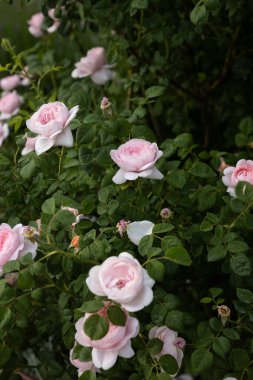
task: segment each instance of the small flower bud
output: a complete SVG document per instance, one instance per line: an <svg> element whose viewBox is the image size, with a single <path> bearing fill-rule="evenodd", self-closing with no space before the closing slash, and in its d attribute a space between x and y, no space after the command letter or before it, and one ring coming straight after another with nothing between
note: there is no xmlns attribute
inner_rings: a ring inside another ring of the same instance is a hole
<svg viewBox="0 0 253 380"><path fill-rule="evenodd" d="M76 235L77 236L74 236L71 242L71 247L78 248L79 248L79 242L80 236Z"/></svg>
<svg viewBox="0 0 253 380"><path fill-rule="evenodd" d="M127 229L128 224L129 226L130 221L126 221L123 219L119 221L116 226L119 233L122 238Z"/></svg>
<svg viewBox="0 0 253 380"><path fill-rule="evenodd" d="M172 211L168 208L163 208L160 213L160 216L165 219L167 219L171 217L172 215Z"/></svg>
<svg viewBox="0 0 253 380"><path fill-rule="evenodd" d="M221 305L217 307L218 313L218 315L221 319L222 324L225 325L226 322L229 317L230 317L231 311L229 307L225 305Z"/></svg>
<svg viewBox="0 0 253 380"><path fill-rule="evenodd" d="M33 227L29 226L24 226L23 229L23 234L25 238L30 239L34 238L35 235L38 235L38 231Z"/></svg>
<svg viewBox="0 0 253 380"><path fill-rule="evenodd" d="M103 113L108 115L111 116L112 116L112 108L111 103L108 99L107 97L103 97L103 99L102 99L100 107Z"/></svg>
<svg viewBox="0 0 253 380"><path fill-rule="evenodd" d="M11 286L13 286L16 282L18 278L18 273L16 272L12 273L9 273L5 275L5 277L6 283L7 283Z"/></svg>
<svg viewBox="0 0 253 380"><path fill-rule="evenodd" d="M180 349L182 350L182 348L183 350L186 344L186 341L181 337L178 337L175 342L175 346Z"/></svg>
<svg viewBox="0 0 253 380"><path fill-rule="evenodd" d="M225 162L226 161L222 158L224 157L220 157L220 165L218 169L217 170L221 173L223 173L224 169L230 166Z"/></svg>

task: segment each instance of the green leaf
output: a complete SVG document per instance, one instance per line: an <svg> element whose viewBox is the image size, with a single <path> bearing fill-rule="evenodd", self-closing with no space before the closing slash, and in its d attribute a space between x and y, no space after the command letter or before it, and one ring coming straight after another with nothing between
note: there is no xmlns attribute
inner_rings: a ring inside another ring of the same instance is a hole
<svg viewBox="0 0 253 380"><path fill-rule="evenodd" d="M249 248L248 244L242 241L238 241L234 240L233 241L228 243L227 245L227 249L231 252L234 253L238 253L247 251Z"/></svg>
<svg viewBox="0 0 253 380"><path fill-rule="evenodd" d="M217 297L218 296L223 293L223 289L221 288L210 288L209 291L213 298Z"/></svg>
<svg viewBox="0 0 253 380"><path fill-rule="evenodd" d="M197 26L198 25L203 22L206 21L207 17L207 10L205 5L199 2L193 9L190 14L190 19L193 24Z"/></svg>
<svg viewBox="0 0 253 380"><path fill-rule="evenodd" d="M147 348L150 354L152 355L156 355L160 353L162 351L164 343L163 342L163 341L157 338L153 338L148 341Z"/></svg>
<svg viewBox="0 0 253 380"><path fill-rule="evenodd" d="M182 133L175 138L174 142L177 147L182 148L186 148L192 145L193 141L193 138L191 134L189 133Z"/></svg>
<svg viewBox="0 0 253 380"><path fill-rule="evenodd" d="M31 274L28 270L29 269L26 269L20 272L18 277L17 284L20 289L27 290L32 288L34 284L32 275Z"/></svg>
<svg viewBox="0 0 253 380"><path fill-rule="evenodd" d="M246 255L242 254L238 254L236 255L231 257L230 260L230 267L234 273L242 277L249 276L251 272L251 264L249 259Z"/></svg>
<svg viewBox="0 0 253 380"><path fill-rule="evenodd" d="M249 203L253 201L253 187L250 183L243 181L239 181L236 186L235 189L236 197L241 201L245 203Z"/></svg>
<svg viewBox="0 0 253 380"><path fill-rule="evenodd" d="M173 170L167 177L168 183L175 188L179 188L179 189L183 188L187 181L186 175L184 171L182 170Z"/></svg>
<svg viewBox="0 0 253 380"><path fill-rule="evenodd" d="M22 167L22 169L20 171L20 176L25 180L29 179L33 174L35 170L36 166L36 162L35 159L31 159L29 162L29 163Z"/></svg>
<svg viewBox="0 0 253 380"><path fill-rule="evenodd" d="M0 282L0 299L1 297L1 296L3 292L5 287L6 281L5 279L1 279Z"/></svg>
<svg viewBox="0 0 253 380"><path fill-rule="evenodd" d="M11 354L11 350L8 345L7 345L3 343L2 345L1 343L0 350L0 368L3 368L4 364L9 360ZM0 312L0 320L1 318L1 310Z"/></svg>
<svg viewBox="0 0 253 380"><path fill-rule="evenodd" d="M91 355L91 351L92 351L91 347L85 347L78 344L76 344L73 351L72 356L73 359L78 359L85 362L85 361L89 361L92 360Z"/></svg>
<svg viewBox="0 0 253 380"><path fill-rule="evenodd" d="M77 379L80 380L96 380L96 373L95 373L92 371L86 371Z"/></svg>
<svg viewBox="0 0 253 380"><path fill-rule="evenodd" d="M166 321L166 325L171 329L180 332L182 332L184 328L184 313L178 310L173 310L167 314Z"/></svg>
<svg viewBox="0 0 253 380"><path fill-rule="evenodd" d="M115 325L120 326L125 326L126 322L126 316L124 312L119 306L113 305L107 309L107 314L109 321Z"/></svg>
<svg viewBox="0 0 253 380"><path fill-rule="evenodd" d="M231 328L226 328L224 329L223 330L223 334L228 338L231 340L238 340L240 339L240 335L239 334L235 329Z"/></svg>
<svg viewBox="0 0 253 380"><path fill-rule="evenodd" d="M250 290L246 289L238 288L237 291L237 296L240 301L247 304L252 304L253 302L253 294Z"/></svg>
<svg viewBox="0 0 253 380"><path fill-rule="evenodd" d="M220 3L219 0L204 0L204 3L207 8L211 11L215 11L216 10L220 7Z"/></svg>
<svg viewBox="0 0 253 380"><path fill-rule="evenodd" d="M213 301L212 298L208 297L204 297L200 299L201 304L202 303L206 303L205 304L209 303Z"/></svg>
<svg viewBox="0 0 253 380"><path fill-rule="evenodd" d="M200 227L200 231L203 232L207 232L212 230L213 228L212 222L211 224L209 221L205 220L201 223Z"/></svg>
<svg viewBox="0 0 253 380"><path fill-rule="evenodd" d="M225 249L223 245L219 245L217 246L212 248L208 253L207 259L209 262L216 261L223 259L227 254L227 250Z"/></svg>
<svg viewBox="0 0 253 380"><path fill-rule="evenodd" d="M149 88L148 88L145 93L145 96L148 98L153 98L158 97L165 93L165 87L161 86L153 86ZM131 4L132 5L133 1Z"/></svg>
<svg viewBox="0 0 253 380"><path fill-rule="evenodd" d="M102 301L96 300L90 300L92 301L88 301L84 303L83 303L80 309L82 309L82 311L89 313L93 313L98 311L99 310L103 307L104 307L104 303Z"/></svg>
<svg viewBox="0 0 253 380"><path fill-rule="evenodd" d="M191 174L192 174L199 177L206 178L212 178L216 176L216 174L211 167L204 163L200 162L195 162L190 170Z"/></svg>
<svg viewBox="0 0 253 380"><path fill-rule="evenodd" d="M54 198L50 198L48 199L43 203L42 208L43 213L53 215L55 210L55 202Z"/></svg>
<svg viewBox="0 0 253 380"><path fill-rule="evenodd" d="M169 260L177 264L186 266L190 266L192 262L192 261L189 254L185 248L181 246L175 246L166 250L165 255Z"/></svg>
<svg viewBox="0 0 253 380"><path fill-rule="evenodd" d="M8 261L6 264L4 264L3 268L3 272L5 273L16 272L14 271L19 271L20 267L20 265L19 261L13 260Z"/></svg>
<svg viewBox="0 0 253 380"><path fill-rule="evenodd" d="M109 323L107 319L97 314L96 314L87 318L85 322L84 323L84 332L93 340L97 340L101 339L108 333L109 327Z"/></svg>
<svg viewBox="0 0 253 380"><path fill-rule="evenodd" d="M56 220L58 221L65 226L71 226L72 224L72 223L76 222L76 218L73 214L73 213L67 210L61 210L57 212L56 216Z"/></svg>
<svg viewBox="0 0 253 380"><path fill-rule="evenodd" d="M203 348L198 348L200 349L195 350L191 356L191 361L194 372L199 373L200 373L210 368L213 362L213 356L211 352L207 349Z"/></svg>
<svg viewBox="0 0 253 380"><path fill-rule="evenodd" d="M153 228L152 233L155 234L163 233L168 232L174 229L174 226L168 223L159 223L161 224L156 224Z"/></svg>
<svg viewBox="0 0 253 380"><path fill-rule="evenodd" d="M2 153L0 153L0 166L7 166L11 164L11 162L8 157L7 157Z"/></svg>
<svg viewBox="0 0 253 380"><path fill-rule="evenodd" d="M248 353L245 350L241 349L233 349L231 352L230 357L230 361L231 365L236 371L240 371L244 369L248 364L250 360Z"/></svg>
<svg viewBox="0 0 253 380"><path fill-rule="evenodd" d="M0 306L0 330L5 329L9 326L11 319L11 311L9 307Z"/></svg>
<svg viewBox="0 0 253 380"><path fill-rule="evenodd" d="M165 268L163 264L159 260L155 259L151 259L147 264L147 270L150 276L156 281L162 281L164 277L165 272Z"/></svg>
<svg viewBox="0 0 253 380"><path fill-rule="evenodd" d="M141 256L148 256L148 254L153 244L153 236L151 235L147 235L142 237L138 245L138 250Z"/></svg>
<svg viewBox="0 0 253 380"><path fill-rule="evenodd" d="M160 366L164 369L165 372L171 375L172 375L178 372L178 365L176 359L171 355L167 354L160 356L159 362Z"/></svg>
<svg viewBox="0 0 253 380"><path fill-rule="evenodd" d="M230 341L227 338L223 337L216 337L213 343L213 349L215 353L223 359L225 359L226 356L229 351L230 351L231 347Z"/></svg>

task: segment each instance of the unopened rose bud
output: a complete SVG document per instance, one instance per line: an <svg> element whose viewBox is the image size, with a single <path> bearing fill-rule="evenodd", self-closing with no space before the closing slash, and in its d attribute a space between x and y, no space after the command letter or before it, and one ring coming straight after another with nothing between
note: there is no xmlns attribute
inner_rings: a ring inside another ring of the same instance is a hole
<svg viewBox="0 0 253 380"><path fill-rule="evenodd" d="M126 221L123 219L119 221L116 226L119 233L122 238L124 234L126 232L127 228L130 223L130 221Z"/></svg>
<svg viewBox="0 0 253 380"><path fill-rule="evenodd" d="M221 319L222 324L225 325L226 322L229 317L230 317L231 311L229 307L225 305L221 305L217 307L218 313L218 315Z"/></svg>
<svg viewBox="0 0 253 380"><path fill-rule="evenodd" d="M71 247L78 248L79 248L79 242L80 236L76 235L77 236L74 236L71 242Z"/></svg>
<svg viewBox="0 0 253 380"><path fill-rule="evenodd" d="M107 97L103 97L103 99L102 99L100 107L103 113L108 115L111 116L112 116L112 108L111 103L108 99Z"/></svg>
<svg viewBox="0 0 253 380"><path fill-rule="evenodd" d="M222 158L224 157L220 157L220 165L218 169L217 170L221 173L223 173L224 169L230 166L225 162L226 161Z"/></svg>
<svg viewBox="0 0 253 380"><path fill-rule="evenodd" d="M178 337L175 342L175 346L180 349L182 350L182 348L183 350L186 344L186 341L181 337Z"/></svg>
<svg viewBox="0 0 253 380"><path fill-rule="evenodd" d="M172 212L169 208L165 208L161 210L160 215L162 218L167 219L171 217L172 216Z"/></svg>

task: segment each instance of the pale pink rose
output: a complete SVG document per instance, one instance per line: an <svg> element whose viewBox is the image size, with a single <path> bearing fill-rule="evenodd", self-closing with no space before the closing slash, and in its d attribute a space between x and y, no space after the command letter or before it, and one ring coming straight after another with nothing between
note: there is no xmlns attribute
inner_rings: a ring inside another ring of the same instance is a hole
<svg viewBox="0 0 253 380"><path fill-rule="evenodd" d="M88 361L84 362L78 359L72 359L73 352L75 345L70 351L70 357L69 357L71 364L78 368L78 374L79 378L81 376L83 372L92 370L91 371L95 372L96 370L92 361Z"/></svg>
<svg viewBox="0 0 253 380"><path fill-rule="evenodd" d="M27 139L26 140L25 147L22 149L21 154L24 155L25 155L31 152L35 151L35 147L36 139L38 138L34 137L29 137L26 135L23 137Z"/></svg>
<svg viewBox="0 0 253 380"><path fill-rule="evenodd" d="M11 75L4 78L0 80L0 84L1 88L5 91L10 91L17 87L21 83L19 75L18 75L14 74L16 75Z"/></svg>
<svg viewBox="0 0 253 380"><path fill-rule="evenodd" d="M43 13L40 12L33 15L28 22L29 27L28 28L29 32L35 37L40 37L43 35L42 26L43 22L45 18L43 14Z"/></svg>
<svg viewBox="0 0 253 380"><path fill-rule="evenodd" d="M127 234L130 241L136 245L138 245L143 236L151 235L153 230L154 225L155 224L149 221L145 220L143 221L139 221L133 222L128 224L127 229Z"/></svg>
<svg viewBox="0 0 253 380"><path fill-rule="evenodd" d="M9 92L5 93L4 93L0 99L0 120L12 118L11 117L18 113L22 100L22 98L18 95L16 91Z"/></svg>
<svg viewBox="0 0 253 380"><path fill-rule="evenodd" d="M248 160L242 159L237 162L236 167L232 167L230 166L224 169L222 180L225 186L228 186L227 191L232 197L236 197L235 190L236 185L240 181L245 181L253 185L253 160Z"/></svg>
<svg viewBox="0 0 253 380"><path fill-rule="evenodd" d="M9 129L7 124L5 122L4 124L0 122L0 146L2 146L4 140L8 137L9 133Z"/></svg>
<svg viewBox="0 0 253 380"><path fill-rule="evenodd" d="M155 326L150 330L149 335L149 339L157 338L161 340L163 343L163 348L161 352L154 356L158 359L163 355L168 354L173 356L176 360L179 368L181 367L183 357L183 353L182 349L184 348L185 344L185 340L182 338L178 337L178 333L177 332L170 329L166 326L163 326L159 327ZM170 374L175 377L177 373L173 374Z"/></svg>
<svg viewBox="0 0 253 380"><path fill-rule="evenodd" d="M12 228L6 223L2 223L0 226L0 274L2 274L3 267L8 261L12 260L16 260L25 255L26 253L31 252L33 259L36 255L37 243L29 240L25 238L24 233L24 228L25 228L22 224L18 224Z"/></svg>
<svg viewBox="0 0 253 380"><path fill-rule="evenodd" d="M62 210L66 210L72 213L76 218L76 222L72 223L71 227L72 226L74 228L76 224L80 222L82 220L83 214L79 214L79 211L77 209L70 207L62 206L61 208Z"/></svg>
<svg viewBox="0 0 253 380"><path fill-rule="evenodd" d="M37 134L35 145L35 151L37 155L39 155L44 152L48 150L53 146L60 146L73 147L73 136L71 130L69 126L70 122L74 119L79 109L79 106L75 106L69 110L62 102L56 101L57 102L48 103L41 106L38 111L33 114L31 118L27 120L26 124L28 129Z"/></svg>
<svg viewBox="0 0 253 380"><path fill-rule="evenodd" d="M91 340L85 333L83 328L85 320L94 314L86 313L83 318L78 320L75 326L77 331L74 339L81 345L87 347L92 347L92 360L96 368L100 368L107 370L115 364L118 356L125 358L129 358L133 356L134 352L131 346L131 338L136 337L139 331L139 323L137 319L129 316L125 310L126 318L126 322L125 326L117 326L109 322L109 331L102 339L96 340ZM99 310L98 314L105 317L107 312L105 307Z"/></svg>
<svg viewBox="0 0 253 380"><path fill-rule="evenodd" d="M47 32L49 33L53 33L54 32L59 28L60 24L60 19L56 18L54 15L54 13L55 9L50 9L48 12L48 16L54 21L52 25L51 26L47 28Z"/></svg>
<svg viewBox="0 0 253 380"><path fill-rule="evenodd" d="M147 272L133 256L126 252L122 252L118 257L112 256L108 258L100 265L94 267L89 271L89 275L86 281L87 285L92 293L101 296L106 296L110 299L122 305L127 310L131 312L138 311L151 303L153 299L153 293L152 288L155 282L148 274Z"/></svg>
<svg viewBox="0 0 253 380"><path fill-rule="evenodd" d="M159 150L156 143L151 143L142 139L133 139L120 146L117 150L111 150L110 153L112 159L120 168L116 174L112 179L114 183L119 184L125 183L128 180L135 180L139 177L162 180L163 176L162 173L154 166L155 162L163 155L163 151Z"/></svg>
<svg viewBox="0 0 253 380"><path fill-rule="evenodd" d="M110 65L106 64L106 57L104 48L100 47L96 47L89 50L86 56L82 58L79 62L75 63L76 68L72 72L72 78L81 78L91 76L91 78L95 83L100 85L104 84L115 76L115 72L109 69L115 65Z"/></svg>

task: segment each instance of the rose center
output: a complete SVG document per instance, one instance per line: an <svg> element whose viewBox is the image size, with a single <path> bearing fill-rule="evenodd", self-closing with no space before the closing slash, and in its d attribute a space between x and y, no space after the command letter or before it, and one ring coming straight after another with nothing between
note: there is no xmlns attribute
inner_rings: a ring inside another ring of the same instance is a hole
<svg viewBox="0 0 253 380"><path fill-rule="evenodd" d="M53 108L45 108L39 115L39 119L40 123L44 125L48 123L52 120L55 120L56 118L57 109Z"/></svg>

